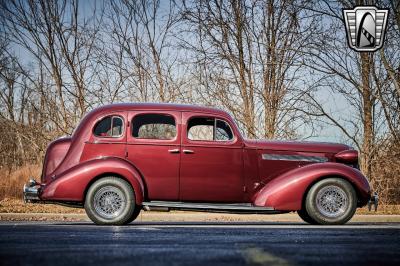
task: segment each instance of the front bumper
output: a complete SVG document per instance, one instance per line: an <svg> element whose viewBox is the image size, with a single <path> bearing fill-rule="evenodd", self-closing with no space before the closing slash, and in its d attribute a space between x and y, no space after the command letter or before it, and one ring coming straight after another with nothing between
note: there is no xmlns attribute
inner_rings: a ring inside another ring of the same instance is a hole
<svg viewBox="0 0 400 266"><path fill-rule="evenodd" d="M39 194L40 196L40 191L41 187L39 183L38 183L33 179L31 178L28 182L28 183L23 186L23 198L25 203L32 202L30 203L38 202L40 201Z"/></svg>
<svg viewBox="0 0 400 266"><path fill-rule="evenodd" d="M379 198L378 194L376 193L378 192L374 192L371 196L370 200L368 202L368 208L370 212L373 205L374 206L374 210L377 211L378 204Z"/></svg>

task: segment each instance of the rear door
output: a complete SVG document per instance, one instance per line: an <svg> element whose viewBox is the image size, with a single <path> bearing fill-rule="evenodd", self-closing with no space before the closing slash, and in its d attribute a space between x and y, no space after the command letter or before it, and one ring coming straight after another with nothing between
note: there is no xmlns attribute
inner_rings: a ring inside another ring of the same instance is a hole
<svg viewBox="0 0 400 266"><path fill-rule="evenodd" d="M182 114L182 136L180 182L180 201L187 201L218 202L243 202L244 196L243 161L243 156L242 143L239 138L238 133L233 130L233 127L226 118L213 116L209 114L184 112Z"/></svg>
<svg viewBox="0 0 400 266"><path fill-rule="evenodd" d="M92 129L92 133L89 138L89 139L85 144L84 149L81 156L80 161L84 161L95 158L106 156L108 156L124 158L126 146L126 117L127 113L118 111L100 115L96 120L93 125L89 125Z"/></svg>
<svg viewBox="0 0 400 266"><path fill-rule="evenodd" d="M128 113L128 120L130 124L127 137L127 157L138 169L144 177L147 189L149 200L178 200L179 194L180 133L181 119L181 112L167 111L132 111Z"/></svg>

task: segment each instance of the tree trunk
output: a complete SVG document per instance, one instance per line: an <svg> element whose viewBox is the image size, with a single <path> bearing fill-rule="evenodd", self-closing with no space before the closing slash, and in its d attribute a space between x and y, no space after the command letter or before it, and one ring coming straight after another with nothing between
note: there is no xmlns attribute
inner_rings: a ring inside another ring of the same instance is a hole
<svg viewBox="0 0 400 266"><path fill-rule="evenodd" d="M361 53L361 76L362 80L361 87L363 110L362 117L364 121L363 126L363 138L361 156L361 168L363 172L366 176L371 176L371 162L373 157L374 149L374 137L373 114L374 97L372 94L370 86L371 86L370 79L372 63L372 55L368 53Z"/></svg>

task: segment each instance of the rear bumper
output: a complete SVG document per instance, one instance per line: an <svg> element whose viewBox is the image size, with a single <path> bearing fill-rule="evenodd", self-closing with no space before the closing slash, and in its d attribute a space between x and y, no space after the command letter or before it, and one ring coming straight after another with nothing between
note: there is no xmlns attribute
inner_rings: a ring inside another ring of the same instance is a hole
<svg viewBox="0 0 400 266"><path fill-rule="evenodd" d="M368 202L368 208L370 212L373 205L375 211L377 211L378 204L379 198L378 194L376 193L378 192L374 192L371 196L369 201Z"/></svg>
<svg viewBox="0 0 400 266"><path fill-rule="evenodd" d="M25 203L30 202L32 203L41 201L40 196L39 198L41 188L40 184L35 181L35 180L31 178L28 182L28 183L23 186L23 198Z"/></svg>

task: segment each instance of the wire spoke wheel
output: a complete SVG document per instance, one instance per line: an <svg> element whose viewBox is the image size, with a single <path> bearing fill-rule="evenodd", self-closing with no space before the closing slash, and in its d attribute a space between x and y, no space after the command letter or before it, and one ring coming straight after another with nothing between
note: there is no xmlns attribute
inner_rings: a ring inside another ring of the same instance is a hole
<svg viewBox="0 0 400 266"><path fill-rule="evenodd" d="M84 207L89 218L95 223L99 225L123 225L131 222L137 217L141 209L141 206L137 206L135 202L135 192L130 183L120 178L112 176L106 176L98 180L91 185L86 194Z"/></svg>
<svg viewBox="0 0 400 266"><path fill-rule="evenodd" d="M125 208L126 204L126 199L124 194L122 190L114 186L105 186L98 190L95 194L93 198L93 205L96 212L101 216L107 219L112 219L119 216Z"/></svg>
<svg viewBox="0 0 400 266"><path fill-rule="evenodd" d="M333 225L344 224L354 216L357 206L357 194L351 183L341 178L332 177L323 179L315 183L308 191L302 209L298 211L301 218L308 223L313 224L320 224Z"/></svg>
<svg viewBox="0 0 400 266"><path fill-rule="evenodd" d="M345 191L341 188L337 186L333 185L329 185L324 187L320 189L316 196L316 206L319 212L325 216L332 218L336 218L341 216L347 211L349 204L349 200L347 195Z"/></svg>

